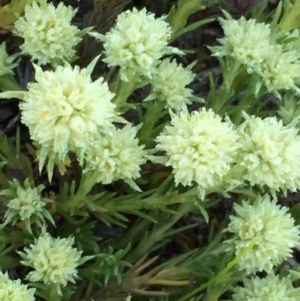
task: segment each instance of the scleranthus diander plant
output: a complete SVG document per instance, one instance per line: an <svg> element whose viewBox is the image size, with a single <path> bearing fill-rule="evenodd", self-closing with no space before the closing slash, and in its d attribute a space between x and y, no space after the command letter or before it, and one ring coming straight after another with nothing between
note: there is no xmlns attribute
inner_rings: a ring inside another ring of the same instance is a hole
<svg viewBox="0 0 300 301"><path fill-rule="evenodd" d="M140 190L135 184L133 180L140 177L140 166L146 162L147 151L143 150L144 146L140 146L137 138L135 137L138 129L128 124L121 129L113 128L93 142L87 151L85 157L86 165L85 172L92 170L98 170L99 175L96 181L104 184L108 184L120 179L123 179L135 189Z"/></svg>
<svg viewBox="0 0 300 301"><path fill-rule="evenodd" d="M264 278L254 277L244 280L244 287L237 287L234 291L233 297L233 301L237 301L242 299L255 300L271 300L278 301L282 300L291 301L296 301L298 297L299 293L299 288L294 288L290 277L284 277L283 276L281 280L278 275L270 274Z"/></svg>
<svg viewBox="0 0 300 301"><path fill-rule="evenodd" d="M191 99L193 95L192 90L186 87L188 85L193 81L194 75L190 70L191 66L187 68L183 68L179 63L178 65L175 61L171 61L168 59L164 59L153 74L151 82L152 84L152 90L149 96L144 100L147 101L154 99L157 99L165 103L165 107L174 110L179 111L187 105L192 103Z"/></svg>
<svg viewBox="0 0 300 301"><path fill-rule="evenodd" d="M299 208L300 170L300 101L299 96L300 0L269 1L257 0L200 0L157 1L106 1L13 0L0 7L0 239L0 301L92 301L181 301L198 300L298 301L299 279L300 212Z"/></svg>
<svg viewBox="0 0 300 301"><path fill-rule="evenodd" d="M62 292L61 290L69 281L74 283L77 276L77 267L86 261L92 258L92 256L88 257L81 257L82 252L72 247L74 240L73 238L52 238L49 233L43 233L40 237L36 239L34 244L30 245L30 248L25 248L23 252L19 252L19 255L23 258L22 263L26 266L32 267L34 270L29 273L26 278L32 282L36 282L40 281L47 285L52 289L56 290L57 294L61 296Z"/></svg>
<svg viewBox="0 0 300 301"><path fill-rule="evenodd" d="M237 254L255 240L254 247L240 260L239 265L240 269L244 269L249 273L254 273L257 271L262 271L271 272L273 268L281 263L291 255L291 249L300 243L300 233L299 226L295 226L293 219L287 211L287 207L282 207L276 204L276 200L271 200L269 196L265 195L256 199L253 203L243 201L241 205L235 204L234 209L237 216L234 215L230 216L230 222L226 230L234 234L233 238L226 242L231 243Z"/></svg>
<svg viewBox="0 0 300 301"><path fill-rule="evenodd" d="M125 11L119 15L115 26L105 36L94 32L90 33L90 35L104 42L104 46L106 58L102 60L110 66L119 66L121 79L127 81L134 75L151 77L154 67L158 65L162 57L166 55L175 53L182 54L177 48L168 46L168 41L171 36L172 30L168 23L164 20L166 17L155 18L155 15L146 11L146 9L138 10L134 8L132 11Z"/></svg>
<svg viewBox="0 0 300 301"><path fill-rule="evenodd" d="M15 224L18 222L23 222L27 231L32 232L31 225L36 224L41 228L45 224L45 220L47 220L54 224L54 220L49 212L46 208L47 204L51 203L53 200L40 196L45 186L41 185L34 187L30 182L28 178L24 181L24 188L16 179L10 183L10 188L2 190L0 194L8 197L7 210L4 217L5 221L3 227L9 223Z"/></svg>
<svg viewBox="0 0 300 301"><path fill-rule="evenodd" d="M25 301L34 301L35 299L34 295L35 291L34 287L29 289L27 285L22 284L20 280L13 280L9 279L8 273L4 273L0 272L0 296L1 300L7 300L16 301L21 299Z"/></svg>
<svg viewBox="0 0 300 301"><path fill-rule="evenodd" d="M300 184L299 180L298 167L300 156L300 137L297 129L293 126L284 126L281 120L277 120L274 116L263 119L255 116L249 116L245 115L245 121L239 126L240 135L239 142L241 146L238 156L237 163L242 168L238 176L247 181L252 185L266 186L273 191L283 190L286 194L286 190L297 191Z"/></svg>
<svg viewBox="0 0 300 301"><path fill-rule="evenodd" d="M166 152L166 166L172 166L175 176L175 185L179 184L191 186L195 182L201 190L215 186L219 184L230 169L230 165L234 162L237 151L239 147L238 136L233 124L229 120L223 121L221 117L216 114L211 110L204 109L199 112L194 112L190 114L186 111L182 111L177 115L170 111L171 119L171 125L165 127L164 131L157 137L157 149L162 150Z"/></svg>
<svg viewBox="0 0 300 301"><path fill-rule="evenodd" d="M23 54L28 55L40 65L50 64L54 66L57 66L65 62L72 62L75 58L77 44L81 41L82 37L89 29L81 31L76 26L71 24L71 21L75 15L77 10L73 10L71 6L66 6L60 2L56 8L52 3L48 3L47 0L40 0L38 1L33 1L25 6L24 12L24 16L20 16L15 23L13 33L18 36L24 39L24 43L20 47L22 50Z"/></svg>

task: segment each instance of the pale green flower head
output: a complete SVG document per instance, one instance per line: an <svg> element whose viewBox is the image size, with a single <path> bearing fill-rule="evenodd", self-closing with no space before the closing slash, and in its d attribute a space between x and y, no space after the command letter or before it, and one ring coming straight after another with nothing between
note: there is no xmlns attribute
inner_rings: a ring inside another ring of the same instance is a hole
<svg viewBox="0 0 300 301"><path fill-rule="evenodd" d="M300 90L297 85L300 81L300 76L299 72L300 68L300 57L299 50L284 51L282 45L276 45L270 53L270 54L261 65L257 72L262 79L256 83L256 94L259 90L263 83L268 91L276 94L280 99L281 97L278 91L283 90L291 90L300 95Z"/></svg>
<svg viewBox="0 0 300 301"><path fill-rule="evenodd" d="M272 48L270 40L271 29L269 24L261 23L257 23L255 19L246 20L243 16L239 20L235 20L226 14L228 19L220 19L220 21L224 31L225 37L218 40L222 45L222 46L211 47L214 53L213 55L221 57L229 56L238 61L247 67L248 72L252 72L262 62L270 55Z"/></svg>
<svg viewBox="0 0 300 301"><path fill-rule="evenodd" d="M192 66L185 68L180 64L177 64L174 60L170 62L170 59L164 59L161 63L156 69L151 79L152 89L151 94L144 100L146 101L154 99L165 102L166 103L165 108L169 108L173 110L179 111L187 105L192 103L191 99L192 95L192 90L186 87L188 85L192 82L195 76L190 70Z"/></svg>
<svg viewBox="0 0 300 301"><path fill-rule="evenodd" d="M32 282L42 282L46 285L50 285L54 287L59 295L61 293L61 288L66 286L68 282L75 283L76 278L78 278L77 271L77 267L93 257L81 257L82 252L71 246L74 244L74 238L52 238L49 233L43 232L39 238L35 240L35 243L30 245L30 248L25 248L23 252L18 252L22 259L21 263L34 269L25 278Z"/></svg>
<svg viewBox="0 0 300 301"><path fill-rule="evenodd" d="M20 16L15 23L13 33L18 36L24 39L24 43L20 47L23 53L32 57L32 60L37 61L37 64L42 65L49 63L56 66L64 62L71 62L75 57L75 48L80 41L83 34L76 26L70 24L77 10L73 10L71 6L65 6L61 1L56 8L52 3L47 3L47 0L38 0L26 5L24 12L24 16Z"/></svg>
<svg viewBox="0 0 300 301"><path fill-rule="evenodd" d="M0 44L0 76L2 76L6 74L13 74L13 72L12 70L19 64L14 60L16 59L18 55L16 54L11 56L10 57L6 51L6 45L7 44L4 43Z"/></svg>
<svg viewBox="0 0 300 301"><path fill-rule="evenodd" d="M32 139L40 145L39 160L40 169L42 169L47 156L56 154L59 160L63 161L67 159L67 155L69 151L76 153L80 163L82 163L84 152L95 136L102 132L106 132L112 126L112 122L117 118L115 110L115 106L111 101L114 96L109 90L107 83L101 77L93 82L91 78L89 69L80 69L77 65L73 68L69 65L57 67L55 71L43 71L40 67L36 66L35 82L28 85L28 92L24 92L24 101L20 105L22 113L22 122L28 127ZM52 168L48 172L50 180L52 176ZM49 163L53 165L53 161Z"/></svg>
<svg viewBox="0 0 300 301"><path fill-rule="evenodd" d="M16 280L10 280L7 273L3 274L5 273L0 272L0 300L5 301L34 301L35 299L34 294L36 289L32 288L28 289L28 286L21 283L20 279Z"/></svg>
<svg viewBox="0 0 300 301"><path fill-rule="evenodd" d="M239 128L240 136L239 142L242 146L238 153L237 160L243 171L241 174L242 179L249 181L250 185L258 185L261 187L266 186L275 191L283 190L284 192L287 190L295 191L300 188L300 184L299 180L300 176L299 172L300 168L300 137L296 128L292 126L284 126L282 120L278 120L274 117L269 117L264 119L254 116L248 116L244 113L246 120Z"/></svg>
<svg viewBox="0 0 300 301"><path fill-rule="evenodd" d="M235 158L235 155L239 147L238 141L238 136L233 125L229 120L223 121L221 117L213 112L211 109L207 110L204 107L201 111L190 114L183 110L178 116L171 112L171 125L166 126L163 131L157 138L157 149L165 151L167 156L166 166L172 166L176 185L180 183L185 186L190 186L194 182L204 189L211 187L219 183L228 172Z"/></svg>
<svg viewBox="0 0 300 301"><path fill-rule="evenodd" d="M137 73L138 77L142 75L150 77L153 71L153 67L159 64L159 59L167 54L177 53L184 54L176 48L167 45L172 33L171 28L165 20L166 17L155 18L154 13L148 13L145 8L139 11L135 8L131 11L128 10L118 15L115 26L105 35L94 32L89 34L104 42L104 46L106 58L102 60L110 66L119 66L121 78L124 82Z"/></svg>
<svg viewBox="0 0 300 301"><path fill-rule="evenodd" d="M139 141L136 135L139 128L128 124L121 129L112 128L105 134L97 138L86 151L85 162L86 160L86 167L85 172L92 170L98 170L99 174L97 181L104 184L108 184L120 179L122 179L135 189L139 190L133 180L140 177L140 166L145 163L147 153L144 149L144 146L139 146Z"/></svg>
<svg viewBox="0 0 300 301"><path fill-rule="evenodd" d="M265 195L257 198L253 204L249 202L243 201L241 205L235 204L234 208L236 215L231 215L227 231L234 234L233 238L225 242L231 244L230 248L234 248L236 255L253 243L255 245L239 260L239 269L244 269L249 273L254 273L258 271L265 271L270 273L275 265L276 267L293 254L291 249L300 243L300 233L299 226L295 226L294 220L288 212L288 208L276 204L276 200L271 200L269 195Z"/></svg>
<svg viewBox="0 0 300 301"><path fill-rule="evenodd" d="M20 221L23 221L26 229L31 233L31 224L35 223L41 228L45 222L45 218L54 224L54 220L49 212L45 206L53 200L41 197L41 193L45 187L44 185L40 185L36 187L30 183L29 179L25 179L24 185L21 185L15 178L14 181L10 183L10 188L0 191L0 195L6 196L9 200L4 218L5 222L3 226L7 225L9 223L15 224Z"/></svg>
<svg viewBox="0 0 300 301"><path fill-rule="evenodd" d="M255 301L298 301L300 292L299 288L294 288L291 280L289 276L280 278L272 273L266 276L265 278L253 277L250 279L244 279L244 287L236 287L234 290L233 301L242 301L240 300Z"/></svg>

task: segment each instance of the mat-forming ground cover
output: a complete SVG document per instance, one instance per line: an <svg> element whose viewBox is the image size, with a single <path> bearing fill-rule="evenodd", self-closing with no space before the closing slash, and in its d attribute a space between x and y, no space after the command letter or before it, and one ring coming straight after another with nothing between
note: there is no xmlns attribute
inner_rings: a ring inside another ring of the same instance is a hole
<svg viewBox="0 0 300 301"><path fill-rule="evenodd" d="M300 187L300 20L300 0L189 0L167 1L100 0L88 1L13 0L0 2L0 300L9 301L185 301L267 301L299 301L300 267L299 263L300 223L299 191Z"/></svg>

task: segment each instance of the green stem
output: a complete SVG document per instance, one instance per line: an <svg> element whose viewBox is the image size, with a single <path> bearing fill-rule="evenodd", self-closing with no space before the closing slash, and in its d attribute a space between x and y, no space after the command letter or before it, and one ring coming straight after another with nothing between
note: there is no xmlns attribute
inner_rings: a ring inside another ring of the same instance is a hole
<svg viewBox="0 0 300 301"><path fill-rule="evenodd" d="M3 232L5 231L1 231L1 234L4 234L2 235L0 235L0 244L8 244L16 242L20 242L24 241L25 238L23 233L20 231L16 231L8 233L10 234Z"/></svg>
<svg viewBox="0 0 300 301"><path fill-rule="evenodd" d="M118 75L117 79L115 92L116 96L115 95L114 103L116 104L118 112L119 111L123 111L126 106L128 97L132 94L136 85L136 84L134 80L134 76L132 76L127 80L129 81L125 82L120 79L120 75Z"/></svg>
<svg viewBox="0 0 300 301"><path fill-rule="evenodd" d="M153 101L155 102L150 102L146 103L147 109L146 113L142 121L141 121L143 125L139 131L139 137L141 145L145 145L146 148L152 148L155 144L153 135L154 136L152 132L154 128L157 121L164 116L167 112L164 108L165 105L164 102L158 101Z"/></svg>
<svg viewBox="0 0 300 301"><path fill-rule="evenodd" d="M48 288L47 301L56 301L61 300L61 296L58 293L55 287L51 286Z"/></svg>
<svg viewBox="0 0 300 301"><path fill-rule="evenodd" d="M233 82L236 78L240 70L241 64L240 62L236 61L234 62L234 66L231 68L227 63L226 65L226 61L220 61L222 67L223 73L223 82L218 93L213 101L212 107L211 107L215 112L216 113L220 114L221 109L223 108L226 103L232 96L236 94L236 92L232 86L233 86Z"/></svg>
<svg viewBox="0 0 300 301"><path fill-rule="evenodd" d="M12 74L7 74L0 76L0 89L3 91L24 91L24 90L16 81Z"/></svg>
<svg viewBox="0 0 300 301"><path fill-rule="evenodd" d="M247 92L241 97L237 106L235 109L235 112L232 117L232 121L237 125L239 125L242 121L242 116L241 112L243 111L249 114L252 114L252 111L259 99L260 95L255 95L254 91L255 87L255 83L251 82L250 86L248 88Z"/></svg>
<svg viewBox="0 0 300 301"><path fill-rule="evenodd" d="M215 113L219 114L221 110L228 100L234 95L233 91L228 90L225 83L223 83L220 89L218 94L217 94L215 99L213 101L212 107L211 107L214 111Z"/></svg>
<svg viewBox="0 0 300 301"><path fill-rule="evenodd" d="M58 211L68 211L71 209L75 208L79 205L81 201L83 201L86 196L92 189L96 182L96 180L99 175L98 171L94 171L96 172L86 172L88 173L82 175L82 178L78 189L75 195L68 196L68 199L61 202L57 204L57 207Z"/></svg>
<svg viewBox="0 0 300 301"><path fill-rule="evenodd" d="M125 259L125 260L129 262L133 262L142 257L146 254L148 254L152 247L166 236L166 234L173 225L183 216L195 209L195 206L189 202L190 203L184 203L179 206L177 210L178 214L170 216L169 220L164 220L164 225L158 226L157 224L153 226L152 233L147 238L146 240L142 239L140 243Z"/></svg>
<svg viewBox="0 0 300 301"><path fill-rule="evenodd" d="M196 294L203 290L214 283L218 281L217 280L223 276L240 261L241 258L250 251L257 242L257 239L255 239L250 245L242 250L233 260L228 263L226 267L219 272L216 276L212 278L207 282L203 284L198 288L197 288L188 294L177 300L175 301L183 301L187 300L191 298Z"/></svg>

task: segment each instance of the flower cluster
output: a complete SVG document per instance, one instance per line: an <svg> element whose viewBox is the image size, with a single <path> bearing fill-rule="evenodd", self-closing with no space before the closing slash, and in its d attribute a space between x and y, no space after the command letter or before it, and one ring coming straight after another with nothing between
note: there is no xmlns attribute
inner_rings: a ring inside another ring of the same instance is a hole
<svg viewBox="0 0 300 301"><path fill-rule="evenodd" d="M242 175L243 179L250 182L251 185L267 186L274 191L283 190L290 190L295 191L300 188L300 179L299 175L300 165L300 137L296 128L291 126L284 126L281 120L279 121L274 117L262 119L254 116L246 116L246 120L239 128L241 148L238 153L238 161L243 170Z"/></svg>
<svg viewBox="0 0 300 301"><path fill-rule="evenodd" d="M300 55L297 47L291 47L295 44L293 41L284 43L290 46L280 44L280 39L284 34L278 33L278 42L271 34L270 24L258 23L253 19L247 20L243 17L238 20L231 19L229 15L226 16L230 19L221 19L220 21L224 31L225 37L219 40L222 46L211 47L214 55L220 57L229 56L246 67L248 73L254 73L258 76L255 79L255 92L258 93L263 85L270 92L274 92L280 99L279 90L293 90L300 94L300 89L296 86L300 81L300 76L298 71L300 67Z"/></svg>
<svg viewBox="0 0 300 301"><path fill-rule="evenodd" d="M281 301L296 301L299 299L300 289L298 288L294 288L291 280L289 276L280 278L272 273L262 279L258 277L253 277L250 279L244 279L244 287L236 287L234 290L233 301L247 300L260 301L264 300Z"/></svg>
<svg viewBox="0 0 300 301"><path fill-rule="evenodd" d="M177 48L168 46L168 41L171 36L171 28L165 20L165 17L155 18L154 13L147 13L145 8L139 11L135 8L131 11L128 10L118 15L116 24L105 36L95 32L89 34L104 42L104 46L106 58L102 60L110 66L119 66L121 78L125 82L133 75L137 74L138 76L142 75L150 77L153 71L155 66L159 64L159 59L167 54L175 53L182 54Z"/></svg>
<svg viewBox="0 0 300 301"><path fill-rule="evenodd" d="M69 62L75 58L75 46L81 41L81 37L83 34L77 27L71 24L72 19L76 13L76 10L73 10L71 6L67 7L62 3L59 3L56 9L52 3L47 4L47 0L39 0L38 2L34 1L32 3L25 6L24 16L18 18L15 24L13 32L14 34L23 38L25 42L20 46L24 54L29 55L41 65L49 63L55 66L66 61Z"/></svg>
<svg viewBox="0 0 300 301"><path fill-rule="evenodd" d="M21 283L20 279L16 280L10 280L7 273L3 274L5 273L0 272L0 300L7 301L17 301L21 300L26 301L34 301L35 299L34 294L36 289L32 288L28 289L27 285L21 284Z"/></svg>
<svg viewBox="0 0 300 301"><path fill-rule="evenodd" d="M262 64L260 70L257 71L261 78L268 91L274 91L283 90L283 89L296 91L299 95L300 91L296 84L300 82L299 67L300 69L300 56L298 50L284 51L283 46L281 45L275 45L273 49L269 56ZM256 85L256 92L261 88L262 82L258 81Z"/></svg>
<svg viewBox="0 0 300 301"><path fill-rule="evenodd" d="M280 190L285 193L300 190L300 138L297 128L292 125L284 126L282 120L278 121L275 117L261 118L244 114L245 120L239 127L234 127L228 119L223 123L221 117L210 110L202 109L201 111L190 114L185 110L177 114L171 113L171 125L165 127L163 131L157 138L157 149L166 152L166 166L172 166L176 184L190 185L194 182L204 189L211 188L216 189L217 187L228 190L241 185L257 186L263 189L267 187L273 195Z"/></svg>
<svg viewBox="0 0 300 301"><path fill-rule="evenodd" d="M243 201L241 205L235 204L234 209L237 216L230 216L230 222L228 226L227 231L234 233L234 237L226 242L233 245L236 254L238 254L244 249L254 243L253 248L246 253L239 261L240 269L246 269L247 273L254 273L258 271L265 271L269 273L272 271L273 267L278 265L290 256L292 252L292 248L300 243L300 233L299 226L294 226L294 220L288 212L288 208L276 204L276 200L271 200L269 195L257 198L253 204L249 202Z"/></svg>
<svg viewBox="0 0 300 301"><path fill-rule="evenodd" d="M214 47L214 55L222 57L225 56L230 56L248 67L248 72L251 72L270 55L271 48L270 41L270 36L271 30L269 24L257 23L255 19L246 20L244 16L238 20L230 19L220 19L220 21L224 31L225 37L218 40L223 46Z"/></svg>
<svg viewBox="0 0 300 301"><path fill-rule="evenodd" d="M29 272L26 278L30 281L35 282L41 281L47 285L53 285L58 293L61 294L61 287L65 287L69 281L70 282L74 283L77 276L77 267L92 257L81 257L82 252L71 246L74 244L74 238L52 238L49 233L43 233L35 242L35 244L30 245L30 248L25 248L23 252L18 252L22 259L21 263L34 269L34 271Z"/></svg>
<svg viewBox="0 0 300 301"><path fill-rule="evenodd" d="M139 141L136 137L136 135L138 128L133 127L129 124L121 129L113 128L105 134L97 138L86 152L86 156L85 158L87 166L85 171L94 170L99 170L99 176L97 181L104 184L108 184L119 179L124 179L129 184L135 187L132 181L140 176L140 166L146 161L145 156L147 152L143 150L144 146L139 146Z"/></svg>
<svg viewBox="0 0 300 301"><path fill-rule="evenodd" d="M190 67L184 68L179 63L179 65L174 61L171 62L170 59L164 59L157 69L154 72L151 80L152 88L152 93L144 100L146 101L154 99L157 99L166 103L166 107L178 111L182 109L185 105L191 104L192 90L185 87L191 83L195 75L190 71Z"/></svg>
<svg viewBox="0 0 300 301"><path fill-rule="evenodd" d="M41 148L39 157L40 169L43 166L47 155L51 153L57 154L58 158L62 161L66 159L69 151L76 153L80 162L82 162L85 150L94 138L100 132L104 132L111 127L115 117L116 117L115 106L111 101L114 95L109 90L107 83L103 82L102 76L93 82L92 81L88 69L79 69L78 65L73 68L70 65L57 67L55 71L42 71L41 67L35 66L36 72L36 82L28 84L28 92L25 92L24 101L20 105L22 112L22 122L29 128L30 134L32 139L39 143Z"/></svg>
<svg viewBox="0 0 300 301"><path fill-rule="evenodd" d="M7 52L6 51L6 45L7 44L4 43L0 44L0 76L2 76L6 74L11 74L13 73L12 69L15 68L18 64L15 60L18 55L15 55L9 56Z"/></svg>
<svg viewBox="0 0 300 301"><path fill-rule="evenodd" d="M9 201L7 205L7 209L4 217L5 221L4 225L10 223L14 224L19 221L23 221L27 230L31 233L31 224L36 223L40 227L42 227L45 218L54 224L54 220L49 212L46 208L46 204L52 201L51 199L41 197L41 193L44 188L44 185L40 185L37 187L33 187L27 178L24 183L24 188L15 178L14 181L9 183L11 187L0 192L0 195L4 195L8 197Z"/></svg>
<svg viewBox="0 0 300 301"><path fill-rule="evenodd" d="M238 135L234 127L229 121L223 122L220 116L216 114L211 110L202 109L200 112L194 112L190 115L187 111L182 111L178 116L171 112L171 125L165 127L163 131L157 138L157 149L165 151L168 159L166 166L173 166L173 171L175 175L175 182L177 186L180 182L183 186L190 185L194 182L204 189L218 184L231 168L231 163L234 162L236 153L239 147L238 141Z"/></svg>

